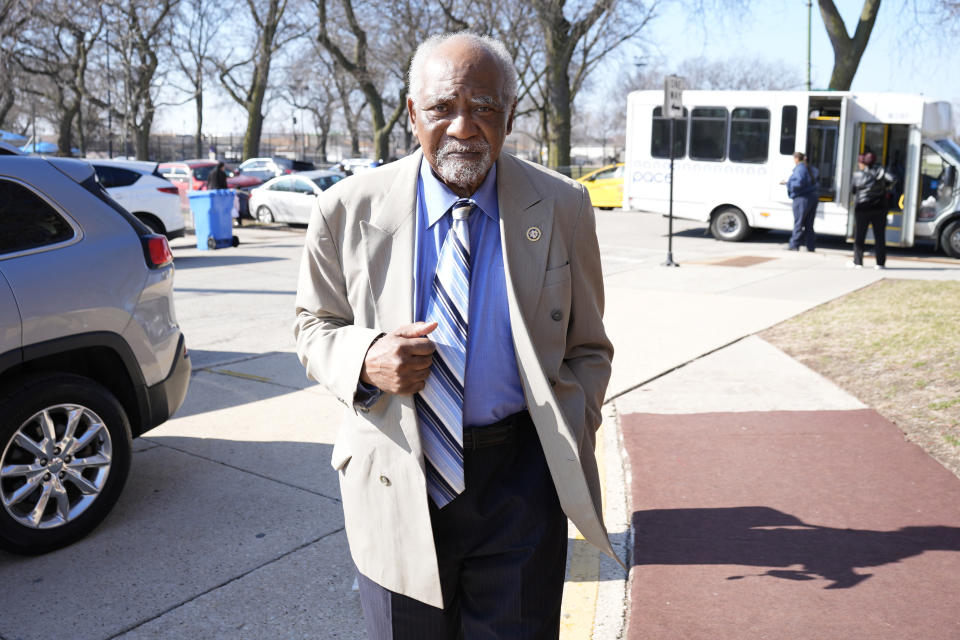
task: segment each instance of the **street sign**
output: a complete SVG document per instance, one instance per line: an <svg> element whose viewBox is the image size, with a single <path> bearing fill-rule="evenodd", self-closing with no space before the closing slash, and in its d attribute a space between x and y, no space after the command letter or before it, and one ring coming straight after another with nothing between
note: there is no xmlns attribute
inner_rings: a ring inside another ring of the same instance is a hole
<svg viewBox="0 0 960 640"><path fill-rule="evenodd" d="M663 116L669 118L679 118L683 116L682 95L682 78L675 75L668 75L664 81L664 101Z"/></svg>
<svg viewBox="0 0 960 640"><path fill-rule="evenodd" d="M675 126L678 118L683 118L684 114L682 103L682 78L675 75L668 75L664 81L664 103L662 116L669 119L669 147L670 169L668 248L666 261L661 265L669 267L679 267L678 263L674 261L672 253L673 219L674 156Z"/></svg>

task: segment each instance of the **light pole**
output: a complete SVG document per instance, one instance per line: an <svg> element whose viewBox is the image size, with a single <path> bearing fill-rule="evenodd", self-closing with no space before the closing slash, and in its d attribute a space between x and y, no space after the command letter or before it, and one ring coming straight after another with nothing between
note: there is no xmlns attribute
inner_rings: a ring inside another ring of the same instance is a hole
<svg viewBox="0 0 960 640"><path fill-rule="evenodd" d="M110 69L110 31L108 27L106 32L107 50L106 68L107 74L107 82L108 94L107 98L108 118L108 157L113 159L112 130L112 94L111 87L112 85Z"/></svg>
<svg viewBox="0 0 960 640"><path fill-rule="evenodd" d="M807 91L811 91L812 86L811 79L811 48L812 26L812 0L807 0L808 16L807 50L807 66L806 85Z"/></svg>

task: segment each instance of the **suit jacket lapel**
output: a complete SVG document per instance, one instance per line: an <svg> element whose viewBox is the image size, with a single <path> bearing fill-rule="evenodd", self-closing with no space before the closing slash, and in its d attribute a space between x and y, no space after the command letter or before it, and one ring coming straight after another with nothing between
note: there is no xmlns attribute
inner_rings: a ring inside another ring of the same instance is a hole
<svg viewBox="0 0 960 640"><path fill-rule="evenodd" d="M365 249L368 280L378 323L382 330L390 331L398 326L413 322L414 316L413 301L413 272L416 262L414 253L416 221L417 178L421 154L416 153L400 161L392 183L385 196L371 203L372 209L369 222L360 221L360 229Z"/></svg>
<svg viewBox="0 0 960 640"><path fill-rule="evenodd" d="M513 287L519 305L524 317L531 318L540 295L546 268L553 223L552 216L552 197L544 197L527 177L527 168L511 156L501 153L497 169L497 182L501 227L501 238L507 282Z"/></svg>

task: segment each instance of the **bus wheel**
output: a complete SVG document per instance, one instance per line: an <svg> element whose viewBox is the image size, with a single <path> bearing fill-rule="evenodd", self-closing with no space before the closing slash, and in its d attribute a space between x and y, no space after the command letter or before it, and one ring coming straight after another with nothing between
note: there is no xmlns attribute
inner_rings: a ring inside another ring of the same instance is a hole
<svg viewBox="0 0 960 640"><path fill-rule="evenodd" d="M736 242L744 240L750 234L750 229L745 216L742 211L734 207L727 207L718 211L713 217L711 221L710 230L715 239L732 242Z"/></svg>
<svg viewBox="0 0 960 640"><path fill-rule="evenodd" d="M941 237L941 243L946 254L951 257L960 259L960 220L956 220L949 224L944 231Z"/></svg>

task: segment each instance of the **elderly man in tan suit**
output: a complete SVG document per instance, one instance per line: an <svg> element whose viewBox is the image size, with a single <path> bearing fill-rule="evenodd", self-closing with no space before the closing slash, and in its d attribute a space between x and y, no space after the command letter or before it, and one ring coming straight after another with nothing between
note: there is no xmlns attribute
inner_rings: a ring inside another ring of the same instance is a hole
<svg viewBox="0 0 960 640"><path fill-rule="evenodd" d="M408 112L422 151L389 165L344 180L320 195L307 232L296 302L297 352L309 376L327 387L348 407L333 450L332 464L339 474L348 541L357 570L367 629L372 638L410 639L557 638L569 517L588 540L613 556L604 526L594 447L613 351L602 324L603 284L593 209L582 185L500 151L516 111L516 72L503 44L488 38L462 33L431 38L420 46L411 66Z"/></svg>

